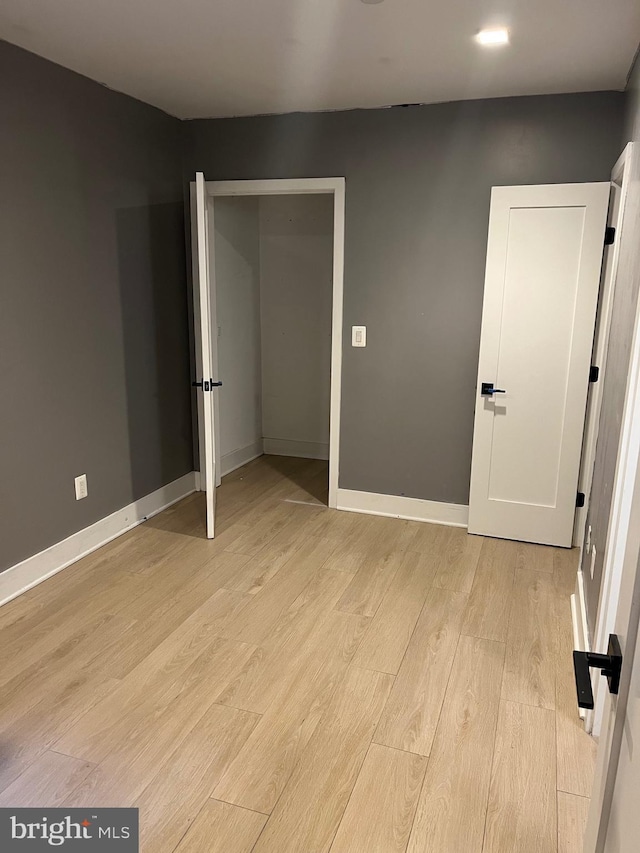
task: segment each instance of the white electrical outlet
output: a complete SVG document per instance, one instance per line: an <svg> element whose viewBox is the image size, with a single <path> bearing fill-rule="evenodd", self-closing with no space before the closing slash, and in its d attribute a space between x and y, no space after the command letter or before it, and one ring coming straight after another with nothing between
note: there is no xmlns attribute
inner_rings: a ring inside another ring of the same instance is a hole
<svg viewBox="0 0 640 853"><path fill-rule="evenodd" d="M87 478L86 473L75 478L74 482L75 484L75 490L76 500L80 500L87 497L88 493Z"/></svg>
<svg viewBox="0 0 640 853"><path fill-rule="evenodd" d="M352 326L352 347L366 347L366 326Z"/></svg>

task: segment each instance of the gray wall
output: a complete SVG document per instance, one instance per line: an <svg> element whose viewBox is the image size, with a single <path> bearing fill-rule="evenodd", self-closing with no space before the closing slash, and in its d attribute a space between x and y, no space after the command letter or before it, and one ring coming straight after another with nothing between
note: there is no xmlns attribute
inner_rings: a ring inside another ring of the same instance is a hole
<svg viewBox="0 0 640 853"><path fill-rule="evenodd" d="M201 169L208 179L231 179L346 176L345 315L340 487L467 504L490 191L492 185L607 180L620 148L624 102L620 92L491 100L390 109L185 122L185 180ZM351 349L348 330L353 323L368 326L367 349Z"/></svg>
<svg viewBox="0 0 640 853"><path fill-rule="evenodd" d="M0 431L0 569L6 568L189 471L192 459L183 209L184 182L198 167L210 178L251 178L344 175L347 179L344 381L340 484L344 487L463 503L467 502L475 384L490 185L606 179L619 150L624 96L614 93L511 99L409 108L180 123L165 114L5 43L0 43L0 282L0 380L3 401ZM347 331L354 322L368 325L368 348L351 350ZM89 498L74 500L73 477L88 474Z"/></svg>
<svg viewBox="0 0 640 853"><path fill-rule="evenodd" d="M332 285L333 263L333 196L319 195L264 196L260 198L260 268L263 406L263 434L266 452L283 449L328 459L330 408ZM296 442L296 445L280 445L279 441Z"/></svg>
<svg viewBox="0 0 640 853"><path fill-rule="evenodd" d="M237 452L247 448L251 449L262 442L262 389L260 335L260 252L258 199L254 197L215 198L214 207L216 303L217 310L219 371L223 384L219 391L220 448L222 475L238 464Z"/></svg>
<svg viewBox="0 0 640 853"><path fill-rule="evenodd" d="M193 469L186 302L183 191L180 170L180 121L6 43L0 42L0 390L0 569L5 569ZM82 472L88 475L89 498L75 502L73 479Z"/></svg>
<svg viewBox="0 0 640 853"><path fill-rule="evenodd" d="M632 163L631 181L620 242L619 264L613 305L609 343L591 496L586 527L592 527L591 540L596 548L593 580L590 573L592 555L583 552L583 571L589 630L593 633L601 590L603 564L608 535L609 521L625 398L633 333L636 320L640 282L640 62L636 61L634 72L627 92L623 134L618 146L621 151L628 141L633 140L636 148Z"/></svg>

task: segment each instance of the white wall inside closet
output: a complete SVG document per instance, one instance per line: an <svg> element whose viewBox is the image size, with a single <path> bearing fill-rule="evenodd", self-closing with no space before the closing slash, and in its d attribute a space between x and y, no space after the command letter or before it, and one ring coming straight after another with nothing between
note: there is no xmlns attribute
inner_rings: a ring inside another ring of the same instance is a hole
<svg viewBox="0 0 640 853"><path fill-rule="evenodd" d="M329 437L333 239L333 197L319 195L273 196L260 198L260 271L263 399L263 432L265 452L328 459Z"/></svg>
<svg viewBox="0 0 640 853"><path fill-rule="evenodd" d="M215 266L220 377L224 383L219 395L222 475L263 452L273 454L328 459L331 370L331 328L333 244L333 198L328 193L253 197L216 197L214 207Z"/></svg>
<svg viewBox="0 0 640 853"><path fill-rule="evenodd" d="M222 475L262 453L262 433L260 325L260 264L258 199L254 197L220 197L214 202L215 272L217 296L218 347L219 371L224 383L219 391L220 449Z"/></svg>

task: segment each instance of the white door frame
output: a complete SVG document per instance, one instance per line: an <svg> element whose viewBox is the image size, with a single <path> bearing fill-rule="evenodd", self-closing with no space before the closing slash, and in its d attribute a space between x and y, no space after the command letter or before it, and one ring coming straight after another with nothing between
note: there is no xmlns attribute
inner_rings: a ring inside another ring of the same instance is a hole
<svg viewBox="0 0 640 853"><path fill-rule="evenodd" d="M343 317L345 210L345 177L340 177L326 178L211 181L206 181L207 194L213 204L215 197L317 194L332 194L334 199L332 325L331 357L330 433L329 448L329 480L328 507L337 508L339 468ZM198 430L200 447L203 441L202 416L199 400L198 415ZM200 350L199 327L197 321L194 325L195 331L196 355ZM216 336L214 336L214 364L218 363ZM193 203L192 199L192 223L193 219Z"/></svg>
<svg viewBox="0 0 640 853"><path fill-rule="evenodd" d="M610 550L615 553L615 582L611 587L607 608L607 627L611 627L610 633L624 633L621 637L623 661L619 694L613 698L608 692L605 679L597 673L598 681L592 680L596 710L600 699L603 708L601 729L591 802L584 843L585 853L603 853L622 740L624 735L624 718L631 680L640 606L640 573L638 566L640 551L640 310L637 310L624 410L622 434L617 463L614 489L619 512L617 528L609 531ZM620 594L624 583L624 596Z"/></svg>
<svg viewBox="0 0 640 853"><path fill-rule="evenodd" d="M629 166L634 143L628 142L613 168L610 181L620 187L620 196L617 216L609 224L616 229L617 236L613 244L611 253L607 260L602 282L603 291L600 303L600 315L597 320L597 337L594 343L593 364L599 367L599 381L590 387L591 400L588 404L588 411L583 442L583 451L579 479L579 490L585 494L585 505L576 511L573 544L581 549L580 565L582 561L582 552L594 470L596 448L602 402L602 393L607 357L611 318L619 258L621 230L630 178Z"/></svg>
<svg viewBox="0 0 640 853"><path fill-rule="evenodd" d="M606 651L609 634L613 633L618 606L633 494L633 482L640 452L640 317L637 317L631 353L613 493L603 567L602 586L591 650L596 651ZM605 680L593 672L594 709L585 713L585 729L596 737L600 735L607 693ZM626 192L630 176L633 148L630 142L623 153L623 162ZM621 210L625 200L626 196L621 199ZM616 273L619 253L616 257ZM621 242L618 235L616 244Z"/></svg>

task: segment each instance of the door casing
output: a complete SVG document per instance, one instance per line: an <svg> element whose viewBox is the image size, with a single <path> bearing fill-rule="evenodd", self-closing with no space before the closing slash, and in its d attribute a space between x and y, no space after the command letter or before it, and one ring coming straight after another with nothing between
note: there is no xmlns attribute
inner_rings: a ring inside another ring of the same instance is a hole
<svg viewBox="0 0 640 853"><path fill-rule="evenodd" d="M619 193L617 214L611 218L610 225L616 229L616 237L605 258L601 286L602 290L593 349L592 364L599 368L598 381L590 386L579 479L579 490L585 494L586 500L584 505L576 511L573 545L582 549L594 470L595 456L602 402L602 392L606 372L607 352L620 250L622 228L630 178L629 166L634 143L629 142L614 166L611 175L611 183Z"/></svg>
<svg viewBox="0 0 640 853"><path fill-rule="evenodd" d="M635 399L640 382L640 333L636 327L631 351L626 395L618 449L618 454L604 555L601 589L593 635L589 637L588 625L583 625L582 631L591 650L596 651L606 647L609 634L613 632L618 608L624 562L624 555L630 520L631 496L628 483L628 467L633 464L636 442L640 442L640 423L637 419L640 408L640 401ZM593 674L594 700L594 710L585 712L585 729L596 737L600 736L604 715L607 692L600 678ZM622 168L624 172L619 218L621 226L634 159L639 154L634 148L633 143L629 143L614 168L619 176ZM615 270L614 275L618 276L620 251L623 235L621 227L616 241ZM591 464L593 470L594 459Z"/></svg>
<svg viewBox="0 0 640 853"><path fill-rule="evenodd" d="M633 750L633 732L625 732L627 704L628 699L638 702L637 694L631 694L632 679L640 661L634 661L640 614L640 330L640 304L637 309L625 408L622 438L616 473L616 492L619 492L623 524L610 534L617 558L617 587L615 599L610 599L608 604L611 617L611 633L617 634L621 645L623 660L619 692L615 697L608 692L606 680L597 674L596 708L599 694L603 699L603 711L594 782L584 843L584 853L603 853L606 849L608 824L613 801L621 749L626 745L629 755ZM637 233L632 234L630 239L637 239ZM601 651L601 647L596 647L593 651ZM631 844L638 840L629 838Z"/></svg>
<svg viewBox="0 0 640 853"><path fill-rule="evenodd" d="M345 177L327 178L276 179L264 180L205 181L209 205L209 229L211 234L214 226L214 201L215 197L316 194L332 194L334 201L331 367L328 507L337 508L339 468L342 359L345 216ZM191 182L192 264L195 278L197 274L197 256L193 234L195 219L195 184ZM198 434L200 458L204 458L204 440L202 395L198 395ZM213 262L213 241L209 240L209 277L211 284L210 304L215 304L215 266ZM201 352L200 330L197 321L194 325L195 335L196 369L201 372L203 366L197 362ZM216 370L218 365L217 338L212 336L212 359ZM219 436L219 423L218 406L214 406L216 432ZM206 484L200 471L200 489L204 489ZM216 466L216 472L222 471L219 457ZM198 282L194 280L194 298L198 290ZM219 455L220 440L214 442Z"/></svg>

